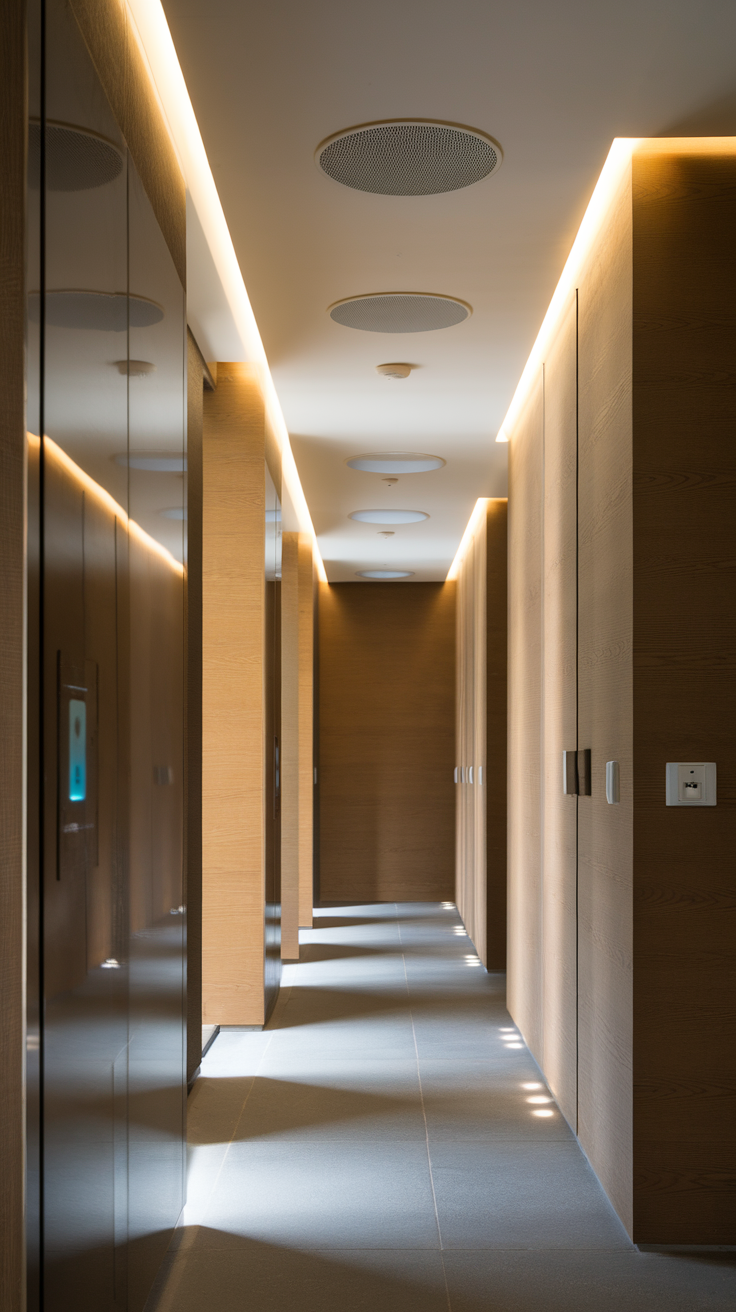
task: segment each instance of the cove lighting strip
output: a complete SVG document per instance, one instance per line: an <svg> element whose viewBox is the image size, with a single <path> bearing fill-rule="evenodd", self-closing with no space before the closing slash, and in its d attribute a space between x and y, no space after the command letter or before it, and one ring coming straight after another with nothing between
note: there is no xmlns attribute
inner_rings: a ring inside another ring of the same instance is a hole
<svg viewBox="0 0 736 1312"><path fill-rule="evenodd" d="M287 429L266 356L183 75L160 0L126 0L131 22L157 94L192 202L196 210L248 359L259 366L266 410L281 450L282 474L296 512L300 530L309 534L320 580L328 581L291 447Z"/></svg>
<svg viewBox="0 0 736 1312"><path fill-rule="evenodd" d="M476 503L465 530L456 554L446 577L446 581L453 581L458 577L465 556L475 534L479 527L486 510L490 498L479 498Z"/></svg>
<svg viewBox="0 0 736 1312"><path fill-rule="evenodd" d="M45 455L52 457L69 475L79 486L96 498L114 518L118 518L132 536L136 537L147 549L153 551L176 573L183 577L185 571L184 566L166 548L143 529L114 499L107 491L88 474L52 439L47 436L43 439ZM40 450L40 437L27 431L27 439L29 446Z"/></svg>
<svg viewBox="0 0 736 1312"><path fill-rule="evenodd" d="M587 258L634 153L642 139L636 138L616 138L613 142L581 223L551 301L503 422L496 438L496 442L508 442L526 398L532 378L536 376L541 367L547 352L553 328L567 299L577 285L578 276Z"/></svg>

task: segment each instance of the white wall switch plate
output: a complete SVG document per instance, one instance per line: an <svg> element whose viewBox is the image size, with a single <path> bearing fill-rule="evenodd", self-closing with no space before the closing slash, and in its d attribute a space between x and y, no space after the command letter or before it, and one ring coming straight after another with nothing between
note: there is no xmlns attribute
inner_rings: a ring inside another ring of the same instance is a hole
<svg viewBox="0 0 736 1312"><path fill-rule="evenodd" d="M715 806L717 802L717 772L715 763L693 762L668 762L666 768L666 805L671 806Z"/></svg>

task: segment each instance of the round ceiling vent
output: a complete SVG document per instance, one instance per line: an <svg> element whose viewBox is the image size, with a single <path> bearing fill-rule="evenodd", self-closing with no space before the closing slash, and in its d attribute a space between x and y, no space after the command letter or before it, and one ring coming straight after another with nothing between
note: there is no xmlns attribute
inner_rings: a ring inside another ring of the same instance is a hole
<svg viewBox="0 0 736 1312"><path fill-rule="evenodd" d="M391 580L407 578L413 576L413 571L385 570L368 570L356 572L358 577L374 580Z"/></svg>
<svg viewBox="0 0 736 1312"><path fill-rule="evenodd" d="M429 518L428 514L424 512L409 510L392 509L377 509L354 511L348 517L355 521L371 524L406 524L420 522Z"/></svg>
<svg viewBox="0 0 736 1312"><path fill-rule="evenodd" d="M89 130L60 123L47 122L45 133L45 186L51 192L75 192L99 187L116 179L122 171L124 160L122 153L113 143ZM28 178L31 186L39 189L41 176L41 124L37 122L30 122L28 140Z"/></svg>
<svg viewBox="0 0 736 1312"><path fill-rule="evenodd" d="M446 462L442 458L418 453L396 452L375 452L349 458L346 462L349 467L361 471L382 474L408 474L434 471L444 466Z"/></svg>
<svg viewBox="0 0 736 1312"><path fill-rule="evenodd" d="M482 180L498 169L503 158L499 145L482 132L457 125L419 120L397 120L363 125L334 134L318 147L315 157L319 166L331 179L354 189L375 194L403 196L432 195L464 188Z"/></svg>
<svg viewBox="0 0 736 1312"><path fill-rule="evenodd" d="M133 452L117 454L114 458L116 464L136 470L148 472L173 473L182 473L187 471L187 457L182 454L175 454L164 452Z"/></svg>
<svg viewBox="0 0 736 1312"><path fill-rule="evenodd" d="M428 293L390 292L369 294L344 299L328 307L329 315L335 322L352 329L381 333L410 333L430 331L451 327L466 320L473 311L468 304L456 298Z"/></svg>

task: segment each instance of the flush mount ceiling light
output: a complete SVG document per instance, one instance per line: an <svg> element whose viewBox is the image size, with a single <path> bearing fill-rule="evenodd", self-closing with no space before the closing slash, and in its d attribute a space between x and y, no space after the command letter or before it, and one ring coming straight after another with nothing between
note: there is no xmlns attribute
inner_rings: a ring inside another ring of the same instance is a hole
<svg viewBox="0 0 736 1312"><path fill-rule="evenodd" d="M349 328L367 332L401 334L433 331L454 326L466 320L472 313L471 306L460 299L439 294L408 292L387 292L366 294L341 300L328 307L328 312L333 321Z"/></svg>
<svg viewBox="0 0 736 1312"><path fill-rule="evenodd" d="M411 374L413 366L407 363L387 363L376 366L376 372L383 377L394 379L405 379Z"/></svg>
<svg viewBox="0 0 736 1312"><path fill-rule="evenodd" d="M406 524L420 522L429 518L428 513L410 510L401 510L393 509L377 509L356 511L350 514L349 518L355 521L371 524Z"/></svg>
<svg viewBox="0 0 736 1312"><path fill-rule="evenodd" d="M147 328L159 322L164 318L164 308L148 298L122 293L108 293L70 289L48 291L45 296L45 320L47 326L75 329L122 332L130 328ZM32 292L29 296L29 316L33 322L40 322L40 293Z"/></svg>
<svg viewBox="0 0 736 1312"><path fill-rule="evenodd" d="M499 168L502 158L501 147L485 133L460 125L416 119L404 119L363 124L334 134L321 143L315 154L316 163L330 178L348 187L373 194L404 196L433 195L464 188L484 179Z"/></svg>
<svg viewBox="0 0 736 1312"><path fill-rule="evenodd" d="M349 467L356 470L367 472L392 475L431 472L444 466L446 462L441 458L426 454L402 452L375 452L349 458L346 462Z"/></svg>
<svg viewBox="0 0 736 1312"><path fill-rule="evenodd" d="M47 121L45 132L45 186L51 192L74 192L92 189L115 180L122 173L124 159L120 149L110 141L89 130L61 123ZM39 122L30 122L28 137L28 177L30 186L36 189L40 188L41 166L41 126Z"/></svg>
<svg viewBox="0 0 736 1312"><path fill-rule="evenodd" d="M130 359L115 361L115 365L122 376L137 377L145 377L156 371L156 365L151 362Z"/></svg>
<svg viewBox="0 0 736 1312"><path fill-rule="evenodd" d="M124 467L148 472L179 473L187 472L187 457L181 454L146 452L131 452L116 455L114 459L115 463Z"/></svg>
<svg viewBox="0 0 736 1312"><path fill-rule="evenodd" d="M174 507L162 510L159 513L165 518L176 521L186 521L188 517L187 512L187 508L183 507Z"/></svg>
<svg viewBox="0 0 736 1312"><path fill-rule="evenodd" d="M358 577L374 580L391 580L407 578L413 576L413 571L385 570L368 570L356 572Z"/></svg>

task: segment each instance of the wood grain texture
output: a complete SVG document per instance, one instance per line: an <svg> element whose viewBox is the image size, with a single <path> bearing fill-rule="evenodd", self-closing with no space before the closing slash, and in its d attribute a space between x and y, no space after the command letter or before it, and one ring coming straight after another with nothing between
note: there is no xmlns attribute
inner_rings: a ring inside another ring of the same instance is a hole
<svg viewBox="0 0 736 1312"><path fill-rule="evenodd" d="M0 451L0 1106L0 1161L0 1306L10 1312L22 1312L25 1290L24 1190L24 1063L25 1059L24 970L25 871L24 864L24 584L25 468L24 317L26 79L25 6L7 2L2 6L3 38L0 60L0 152L3 162L3 181L0 190Z"/></svg>
<svg viewBox="0 0 736 1312"><path fill-rule="evenodd" d="M633 418L634 649L633 670L635 805L634 822L634 1070L635 1236L644 1242L736 1244L736 943L732 923L736 901L736 762L736 614L733 601L736 578L736 261L732 239L736 217L736 140L643 144L633 161ZM663 804L666 760L715 760L718 767L718 807L689 812Z"/></svg>
<svg viewBox="0 0 736 1312"><path fill-rule="evenodd" d="M324 900L441 900L454 897L454 585L422 583L404 585L349 583L319 586L320 755L320 893Z"/></svg>
<svg viewBox="0 0 736 1312"><path fill-rule="evenodd" d="M577 1128L577 799L562 792L562 752L577 747L577 679L576 675L577 577L576 485L577 473L577 300L574 294L563 309L544 368L544 510L543 681L543 798L544 820L542 836L543 890L543 1060L546 1077L569 1124Z"/></svg>
<svg viewBox="0 0 736 1312"><path fill-rule="evenodd" d="M203 392L208 371L192 334L188 331L187 378L187 565L186 578L187 636L186 757L185 881L187 914L187 1081L191 1081L201 1062L202 1034L202 462Z"/></svg>
<svg viewBox="0 0 736 1312"><path fill-rule="evenodd" d="M265 415L256 369L250 365L218 363L216 390L204 397L203 473L203 1023L264 1024L265 799L264 631Z"/></svg>
<svg viewBox="0 0 736 1312"><path fill-rule="evenodd" d="M630 170L615 195L579 285L579 653L578 747L592 750L592 795L578 800L578 1136L594 1168L630 1235L632 1231L632 832L634 799L632 769L632 710L631 325L632 247ZM609 807L605 794L605 764L611 758L620 762L621 802Z"/></svg>
<svg viewBox="0 0 736 1312"><path fill-rule="evenodd" d="M486 942L487 909L486 888L486 820L481 770L486 770L486 517L485 513L477 521L458 572L456 587L456 783L456 852L455 899L461 919L482 962L487 963Z"/></svg>
<svg viewBox="0 0 736 1312"><path fill-rule="evenodd" d="M505 764L507 756L507 707L508 587L508 503L506 499L490 499L487 508L486 529L486 763L483 773L485 805L486 851L486 967L493 971L506 969L507 912L507 797Z"/></svg>
<svg viewBox="0 0 736 1312"><path fill-rule="evenodd" d="M300 532L298 543L298 615L299 631L298 654L299 704L298 710L299 796L299 873L298 877L299 927L310 928L313 920L313 781L314 759L313 741L314 735L314 638L315 572L311 537Z"/></svg>
<svg viewBox="0 0 736 1312"><path fill-rule="evenodd" d="M300 673L299 650L299 533L292 531L282 533L281 630L281 959L294 960L299 959L299 856L300 852L299 813L299 735Z"/></svg>
<svg viewBox="0 0 736 1312"><path fill-rule="evenodd" d="M508 752L508 1007L537 1060L543 1061L542 996L542 870L541 866L542 816L542 587L543 433L543 385L541 371L534 380L509 444L509 521Z"/></svg>
<svg viewBox="0 0 736 1312"><path fill-rule="evenodd" d="M91 55L116 119L122 131L183 285L186 286L186 215L185 184L168 131L160 110L157 92L151 81L126 5L119 0L71 0L71 7Z"/></svg>

